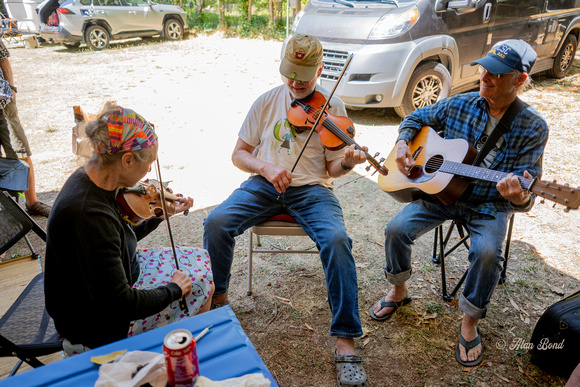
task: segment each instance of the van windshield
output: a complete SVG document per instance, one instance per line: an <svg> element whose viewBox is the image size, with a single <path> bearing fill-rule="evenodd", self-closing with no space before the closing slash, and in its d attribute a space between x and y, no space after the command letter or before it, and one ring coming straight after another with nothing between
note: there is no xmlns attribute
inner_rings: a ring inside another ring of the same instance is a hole
<svg viewBox="0 0 580 387"><path fill-rule="evenodd" d="M417 2L419 0L320 0L326 2L332 2L344 5L348 7L352 7L354 3L359 4L364 3L368 3L381 4L398 6L401 4L409 5L408 4Z"/></svg>

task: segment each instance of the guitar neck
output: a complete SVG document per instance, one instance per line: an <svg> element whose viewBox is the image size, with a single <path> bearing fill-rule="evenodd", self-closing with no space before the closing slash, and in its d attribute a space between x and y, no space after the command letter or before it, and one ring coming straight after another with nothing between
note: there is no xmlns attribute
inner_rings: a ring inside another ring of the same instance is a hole
<svg viewBox="0 0 580 387"><path fill-rule="evenodd" d="M577 209L580 205L580 188L573 188L566 184L562 185L555 182L550 182L534 179L536 178L525 178L521 176L517 176L522 187L532 192L541 197L563 205L570 209ZM450 161L444 161L438 171L465 177L487 181L496 183L508 175L507 173Z"/></svg>
<svg viewBox="0 0 580 387"><path fill-rule="evenodd" d="M445 172L460 176L497 183L509 174L507 173L493 170L461 163L450 161L444 161L439 170L441 172ZM525 178L521 176L517 176L523 189L531 190L531 189L535 179L531 178Z"/></svg>

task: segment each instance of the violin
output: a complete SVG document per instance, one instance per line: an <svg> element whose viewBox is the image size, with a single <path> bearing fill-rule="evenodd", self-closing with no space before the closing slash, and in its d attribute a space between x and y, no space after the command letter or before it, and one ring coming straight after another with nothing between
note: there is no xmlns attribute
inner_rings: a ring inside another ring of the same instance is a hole
<svg viewBox="0 0 580 387"><path fill-rule="evenodd" d="M170 217L175 214L175 202L179 200L180 196L174 195L169 188L163 186L158 180L150 179L146 179L135 186L121 189L117 194L116 199L117 205L125 220L134 225L138 225L141 221L154 217L160 217L164 215L166 210ZM163 200L162 196L164 196L165 206L163 206ZM163 190L163 195L160 191Z"/></svg>
<svg viewBox="0 0 580 387"><path fill-rule="evenodd" d="M381 174L387 176L388 170L380 164L386 159L382 158L380 162L375 159L379 154L371 155L353 140L355 133L353 122L347 117L333 115L324 108L328 104L326 99L323 94L318 91L314 91L312 95L306 101L296 99L292 101L291 106L287 114L288 121L295 130L299 133L308 130L314 130L318 133L322 143L325 148L333 151L342 149L344 146L354 144L356 149L363 151L367 159L374 168ZM370 171L370 164L365 170Z"/></svg>

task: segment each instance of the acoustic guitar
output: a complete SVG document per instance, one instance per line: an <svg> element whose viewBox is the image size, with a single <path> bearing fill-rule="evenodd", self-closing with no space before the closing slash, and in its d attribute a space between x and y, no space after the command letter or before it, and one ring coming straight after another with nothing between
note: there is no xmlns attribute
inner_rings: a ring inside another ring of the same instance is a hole
<svg viewBox="0 0 580 387"><path fill-rule="evenodd" d="M416 163L406 174L401 173L396 164L396 145L383 165L389 170L389 175L379 175L378 182L380 187L398 201L403 202L409 202L417 199L425 194L434 196L444 204L448 205L456 201L473 179L483 180L496 183L509 174L471 165L478 152L466 141L462 139L442 139L431 127L425 126L413 139L409 145L412 156ZM541 197L563 205L570 209L577 209L580 205L580 188L573 188L553 182L542 181L535 178L526 178L518 176L521 186Z"/></svg>

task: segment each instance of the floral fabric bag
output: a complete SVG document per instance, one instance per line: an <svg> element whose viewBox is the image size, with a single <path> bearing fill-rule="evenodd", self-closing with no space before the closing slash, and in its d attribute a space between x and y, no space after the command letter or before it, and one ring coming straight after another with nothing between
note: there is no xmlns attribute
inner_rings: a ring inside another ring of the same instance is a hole
<svg viewBox="0 0 580 387"><path fill-rule="evenodd" d="M187 274L192 279L192 294L185 299L189 310L189 316L182 311L179 306L179 301L175 301L159 313L150 317L132 322L128 333L128 337L169 324L191 316L195 315L208 300L213 282L213 275L211 269L209 256L206 250L193 248L175 246L180 270ZM151 249L137 250L137 256L141 270L139 278L133 287L140 289L151 289L171 281L172 275L176 268L172 249L155 248Z"/></svg>

